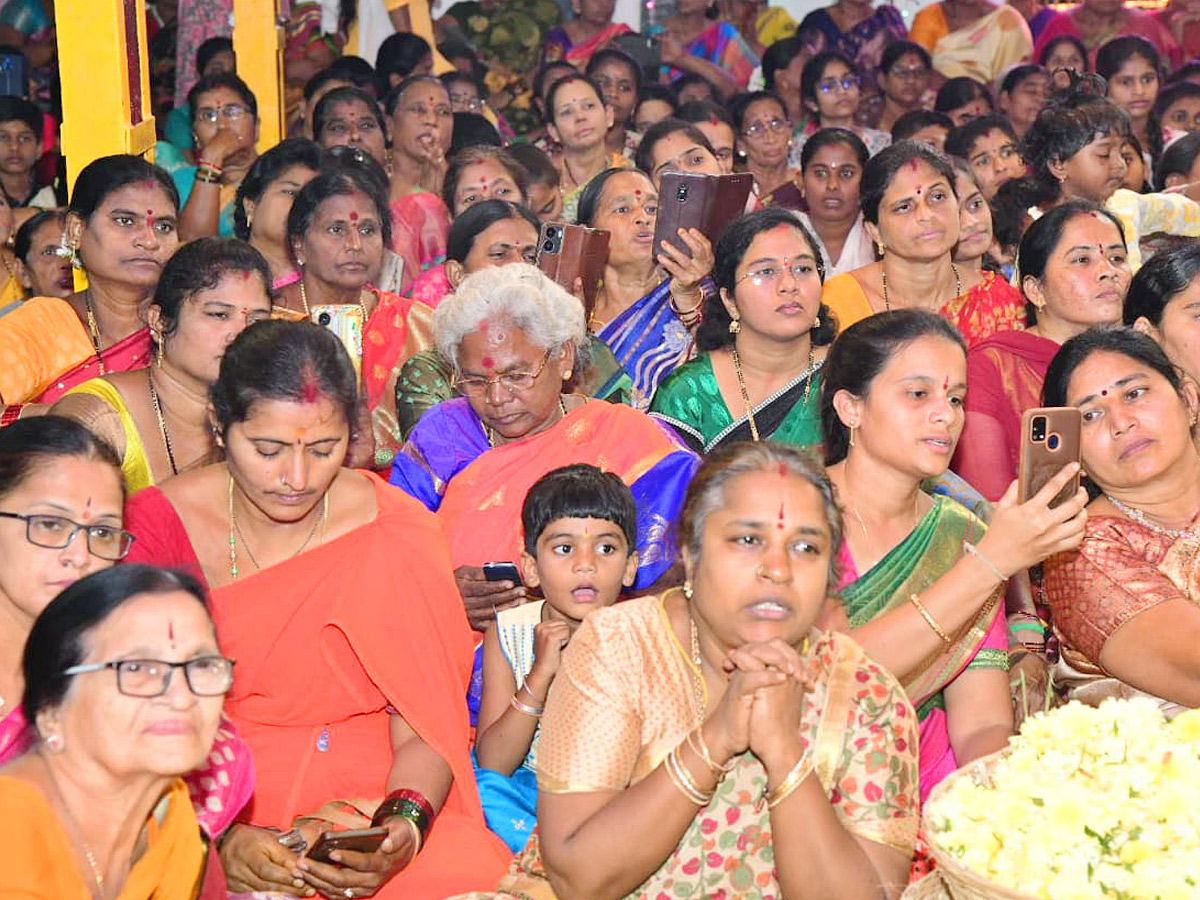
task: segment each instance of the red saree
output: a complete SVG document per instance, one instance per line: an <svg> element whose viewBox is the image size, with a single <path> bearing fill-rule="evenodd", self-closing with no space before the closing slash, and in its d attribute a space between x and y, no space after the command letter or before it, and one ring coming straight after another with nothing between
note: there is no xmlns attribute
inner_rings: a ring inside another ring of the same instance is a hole
<svg viewBox="0 0 1200 900"><path fill-rule="evenodd" d="M474 649L438 521L415 501L370 475L375 484L378 515L372 522L282 564L240 579L211 593L213 614L224 652L238 660L236 682L225 709L254 754L258 776L255 793L241 816L254 824L288 828L295 817L311 814L332 799L382 798L392 760L388 716L397 712L451 767L455 783L418 858L375 895L386 900L437 900L459 892L492 888L511 858L499 840L486 830L468 753L469 731L465 699ZM183 528L158 490L146 490L130 501L126 525L138 535L139 560L165 564L186 563Z"/></svg>
<svg viewBox="0 0 1200 900"><path fill-rule="evenodd" d="M364 330L362 376L376 444L376 468L386 469L403 443L396 403L396 384L402 365L417 353L434 345L432 326L432 309L419 301L380 290L375 290L378 302Z"/></svg>
<svg viewBox="0 0 1200 900"><path fill-rule="evenodd" d="M973 347L997 332L1022 329L1026 326L1025 300L1018 290L991 271L985 271L981 282L940 309L939 314L955 324L965 339L969 347Z"/></svg>

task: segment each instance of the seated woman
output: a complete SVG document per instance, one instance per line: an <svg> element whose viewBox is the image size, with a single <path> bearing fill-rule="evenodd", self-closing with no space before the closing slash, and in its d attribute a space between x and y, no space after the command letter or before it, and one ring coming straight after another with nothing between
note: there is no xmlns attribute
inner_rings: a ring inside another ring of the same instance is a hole
<svg viewBox="0 0 1200 900"><path fill-rule="evenodd" d="M759 63L759 59L735 26L726 21L709 19L710 4L705 0L683 0L675 4L673 13L648 30L648 34L659 38L662 63L668 67L669 80L676 81L685 76L699 76L711 83L721 99L745 89Z"/></svg>
<svg viewBox="0 0 1200 900"><path fill-rule="evenodd" d="M689 257L664 240L657 249L653 245L659 195L649 177L639 170L609 169L593 180L584 192L579 205L579 223L611 232L608 256L596 301L588 316L587 328L606 344L633 381L633 406L645 409L662 379L694 354L692 330L699 324L700 312L710 291L704 286L714 263L710 239L695 229L680 230L680 237L692 251Z"/></svg>
<svg viewBox="0 0 1200 900"><path fill-rule="evenodd" d="M656 191L660 189L662 175L669 171L718 175L724 173L711 143L696 125L672 117L668 117L651 125L642 136L635 159L636 167L650 176Z"/></svg>
<svg viewBox="0 0 1200 900"><path fill-rule="evenodd" d="M650 407L651 414L673 426L693 450L704 455L728 442L769 440L809 449L820 444L819 372L838 327L820 301L823 265L814 239L789 211L768 208L745 216L728 225L716 247L714 276L720 295L709 300L696 342L702 354L673 371L658 387Z"/></svg>
<svg viewBox="0 0 1200 900"><path fill-rule="evenodd" d="M187 95L192 115L192 126L196 141L196 165L175 170L172 175L180 196L179 230L183 241L214 235L232 236L234 232L234 200L240 183L257 157L259 126L256 98L247 84L231 72L221 72L200 78Z"/></svg>
<svg viewBox="0 0 1200 900"><path fill-rule="evenodd" d="M909 140L888 147L867 162L861 182L861 204L867 232L877 244L882 258L861 268L829 279L825 284L823 299L844 329L874 313L909 307L933 310L956 326L971 346L996 332L1024 326L1024 309L1019 293L1000 278L985 278L982 272L959 267L951 257L961 232L953 166L943 154L920 142Z"/></svg>
<svg viewBox="0 0 1200 900"><path fill-rule="evenodd" d="M516 262L535 263L540 224L527 209L503 200L486 200L476 204L454 220L448 244L446 271L452 289L457 287L465 277L477 271ZM396 385L396 401L402 435L406 441L423 414L440 402L454 398L454 366L435 347L418 352L402 366ZM575 387L588 397L629 404L632 382L607 345L589 333L589 363L585 366L577 366L573 376Z"/></svg>
<svg viewBox="0 0 1200 900"><path fill-rule="evenodd" d="M1093 704L1107 696L1143 693L1158 698L1168 715L1200 705L1200 678L1193 649L1200 622L1195 572L1197 519L1200 515L1200 463L1193 440L1198 405L1195 385L1181 376L1160 348L1148 337L1124 328L1091 329L1065 343L1047 371L1044 397L1047 404L1076 406L1083 415L1081 458L1098 494L1089 506L1085 538L1076 551L1050 558L1045 567L1046 592L1062 653L1057 680L1068 687L1068 695Z"/></svg>
<svg viewBox="0 0 1200 900"><path fill-rule="evenodd" d="M216 380L221 357L228 344L250 324L270 318L269 272L264 259L250 246L235 239L209 237L186 244L168 261L146 314L155 346L155 364L140 370L106 375L78 385L50 409L52 413L77 419L114 448L119 455L128 495L212 460L215 451L209 415L209 391Z"/></svg>
<svg viewBox="0 0 1200 900"><path fill-rule="evenodd" d="M74 266L87 274L86 282L68 298L33 297L0 319L0 403L8 404L0 418L0 427L18 417L21 403L51 403L77 384L106 373L129 371L149 364L152 339L140 313L153 294L163 266L180 244L177 230L178 194L168 174L137 156L118 155L99 158L84 168L76 180L67 214L66 247Z"/></svg>
<svg viewBox="0 0 1200 900"><path fill-rule="evenodd" d="M856 125L859 114L862 75L844 55L835 51L827 51L814 57L804 64L800 81L800 97L809 115L809 124L804 132L793 137L789 158L793 165L798 164L803 147L809 136L824 128L836 127L852 131L863 141L871 156L890 144L892 139L889 133Z"/></svg>
<svg viewBox="0 0 1200 900"><path fill-rule="evenodd" d="M913 18L909 36L911 40L922 46L931 54L933 68L947 79L965 76L986 83L993 83L1011 66L1032 57L1034 44L1029 27L1021 13L1007 3L995 3L990 0L952 0L952 2L936 2L922 8Z"/></svg>
<svg viewBox="0 0 1200 900"><path fill-rule="evenodd" d="M966 347L960 335L942 318L923 310L901 310L870 317L843 332L830 351L823 374L822 409L825 460L845 517L852 521L839 554L840 597L853 637L871 657L897 675L920 716L920 793L923 800L940 780L958 767L1004 747L1013 730L1003 590L1007 578L1053 553L1076 547L1084 532L1086 492L1052 509L1048 504L1080 468L1073 463L1026 503L1017 505L1015 486L1009 488L987 526L959 504L923 493L922 482L945 473L963 424L962 400L967 388Z"/></svg>
<svg viewBox="0 0 1200 900"><path fill-rule="evenodd" d="M351 86L335 88L320 98L313 111L313 140L326 150L336 146L350 146L363 150L384 168L388 163L388 144L387 123L374 97L363 89Z"/></svg>
<svg viewBox="0 0 1200 900"><path fill-rule="evenodd" d="M1093 204L1077 202L1058 207L1032 224L1021 242L1018 260L1027 307L1028 329L1000 331L968 350L969 385L964 429L952 466L957 472L991 501L999 500L1018 473L1021 418L1025 410L1039 406L1046 368L1062 343L1094 325L1119 323L1130 276L1122 229L1111 213Z"/></svg>
<svg viewBox="0 0 1200 900"><path fill-rule="evenodd" d="M826 266L826 277L855 270L874 261L875 247L864 226L860 195L863 172L870 155L866 146L856 134L844 128L823 128L806 141L800 157L802 191L807 211L795 213L812 232Z"/></svg>
<svg viewBox="0 0 1200 900"><path fill-rule="evenodd" d="M634 130L634 115L638 96L644 76L641 66L635 59L623 50L614 46L598 50L586 65L585 72L600 88L606 103L613 113L613 122L606 135L606 146L611 151L632 159L638 147L639 135Z"/></svg>
<svg viewBox="0 0 1200 900"><path fill-rule="evenodd" d="M560 190L563 196L562 218L566 221L583 223L578 215L583 191L594 178L609 168L625 168L631 164L621 152L610 151L606 144L606 136L614 121L614 114L598 84L587 76L577 73L560 76L547 91L546 101L548 134L561 148L561 153L555 158L560 174Z"/></svg>
<svg viewBox="0 0 1200 900"><path fill-rule="evenodd" d="M364 391L375 447L374 468L386 470L401 442L395 405L396 379L403 362L432 343L431 310L423 304L374 287L369 280L382 268L384 251L391 237L391 224L381 182L363 166L341 165L314 178L297 194L288 217L287 236L301 275L299 282L282 290L279 303L313 320L315 307L331 306L356 312L362 335L351 351Z"/></svg>
<svg viewBox="0 0 1200 900"><path fill-rule="evenodd" d="M240 239L248 242L263 255L269 265L272 279L271 288L276 291L300 279L287 239L286 230L287 218L296 194L321 171L325 158L318 145L304 138L288 138L258 157L239 186L234 209L234 234Z"/></svg>
<svg viewBox="0 0 1200 900"><path fill-rule="evenodd" d="M754 194L764 206L781 206L788 209L801 209L800 172L789 165L792 128L783 101L776 95L767 91L756 91L734 97L729 104L737 135L736 145L740 163L739 170L754 175Z"/></svg>
<svg viewBox="0 0 1200 900"><path fill-rule="evenodd" d="M817 631L817 622L832 588L843 524L829 482L804 452L768 442L727 446L708 459L689 487L679 529L687 580L682 588L624 602L591 614L571 639L546 706L538 753L539 827L492 897L525 900L552 896L653 898L667 896L682 882L702 896L898 897L907 880L918 824L916 717L898 682L845 634Z"/></svg>
<svg viewBox="0 0 1200 900"><path fill-rule="evenodd" d="M581 0L574 8L576 17L550 29L545 36L543 61L564 60L581 69L586 67L594 53L604 47L614 38L631 30L625 23L614 23L615 0Z"/></svg>
<svg viewBox="0 0 1200 900"><path fill-rule="evenodd" d="M1123 311L1124 324L1150 336L1159 344L1173 364L1196 383L1200 385L1200 346L1195 341L1197 304L1200 300L1200 245L1193 244L1177 249L1158 253L1141 267L1130 283Z"/></svg>
<svg viewBox="0 0 1200 900"><path fill-rule="evenodd" d="M33 623L23 654L24 708L36 737L31 748L0 768L0 800L6 813L0 826L0 894L30 898L155 897L185 899L195 897L208 853L182 775L205 762L217 731L223 698L233 681L233 661L222 656L200 586L191 577L144 566L117 566L96 573L66 588L46 606ZM121 544L121 532L113 530L104 536L88 531L88 543Z"/></svg>
<svg viewBox="0 0 1200 900"><path fill-rule="evenodd" d="M13 243L13 250L16 275L26 296L57 297L65 300L74 290L71 265L60 252L65 219L64 213L58 210L44 210L33 215L17 230Z"/></svg>
<svg viewBox="0 0 1200 900"><path fill-rule="evenodd" d="M502 608L523 598L522 588L507 581L488 582L480 568L485 562L518 560L521 546L520 505L530 485L549 470L575 462L601 463L628 483L639 505L637 589L648 587L667 571L674 559L667 532L681 505L683 489L697 465L696 457L666 428L635 409L563 393L588 346L580 302L528 264L512 264L469 275L434 313L438 349L455 364L455 383L463 397L443 402L425 414L397 456L390 480L440 515L444 525L458 582L472 625L480 629Z"/></svg>
<svg viewBox="0 0 1200 900"><path fill-rule="evenodd" d="M494 882L507 860L502 845L485 829L468 756L468 725L463 703L471 657L470 636L461 613L445 599L455 591L444 539L434 518L374 475L342 467L359 399L354 366L334 334L312 323L268 321L243 332L228 348L212 393L215 422L226 459L144 491L128 503L126 525L139 538L130 559L178 567L203 577L212 590L211 607L223 648L245 664L225 709L254 754L258 776L253 798L222 844L221 855L231 890L390 897L432 900ZM389 828L389 839L376 854L340 853L335 866L302 859L271 830L297 827L308 844L324 829L367 826L373 820ZM396 634L421 649L419 664L396 653Z"/></svg>

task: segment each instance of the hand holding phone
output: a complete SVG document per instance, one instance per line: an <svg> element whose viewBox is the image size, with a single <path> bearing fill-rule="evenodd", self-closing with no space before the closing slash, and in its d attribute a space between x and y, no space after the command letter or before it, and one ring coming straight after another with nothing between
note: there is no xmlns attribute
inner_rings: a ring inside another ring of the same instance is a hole
<svg viewBox="0 0 1200 900"><path fill-rule="evenodd" d="M517 587L523 583L517 565L512 562L490 562L483 565L483 573L486 580L491 582L510 581Z"/></svg>
<svg viewBox="0 0 1200 900"><path fill-rule="evenodd" d="M542 226L538 244L537 265L549 277L569 292L574 292L577 279L582 281L585 309L589 316L594 306L608 256L610 232L603 229L594 229L579 225L547 223Z"/></svg>
<svg viewBox="0 0 1200 900"><path fill-rule="evenodd" d="M1067 464L1080 462L1081 412L1073 406L1028 409L1022 416L1019 473L1019 500L1023 503L1029 500ZM1048 504L1052 509L1074 497L1079 489L1080 479L1077 473Z"/></svg>
<svg viewBox="0 0 1200 900"><path fill-rule="evenodd" d="M351 851L361 853L373 853L377 851L388 836L389 830L385 827L336 832L330 831L323 832L305 856L313 861L337 865L329 856L335 851Z"/></svg>
<svg viewBox="0 0 1200 900"><path fill-rule="evenodd" d="M728 224L743 214L748 197L753 185L753 176L745 173L715 175L691 172L666 171L662 174L654 241L655 253L661 252L662 241L666 241L688 257L692 256L692 249L679 237L679 229L697 229L714 243Z"/></svg>

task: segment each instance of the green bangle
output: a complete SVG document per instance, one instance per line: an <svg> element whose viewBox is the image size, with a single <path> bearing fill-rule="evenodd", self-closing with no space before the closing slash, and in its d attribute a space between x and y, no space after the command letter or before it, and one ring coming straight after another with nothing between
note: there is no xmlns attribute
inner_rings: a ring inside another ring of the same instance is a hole
<svg viewBox="0 0 1200 900"><path fill-rule="evenodd" d="M1044 634L1046 631L1046 625L1039 623L1030 622L1020 623L1010 623L1008 627L1010 631L1034 631Z"/></svg>

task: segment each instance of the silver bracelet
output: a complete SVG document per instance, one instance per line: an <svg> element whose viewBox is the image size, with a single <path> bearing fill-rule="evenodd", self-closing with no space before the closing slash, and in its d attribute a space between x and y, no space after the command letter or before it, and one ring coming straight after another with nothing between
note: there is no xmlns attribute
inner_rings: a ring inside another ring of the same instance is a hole
<svg viewBox="0 0 1200 900"><path fill-rule="evenodd" d="M963 542L963 549L980 561L1001 583L1007 582L1007 576L1003 575L997 567L979 550L977 546L965 540Z"/></svg>

